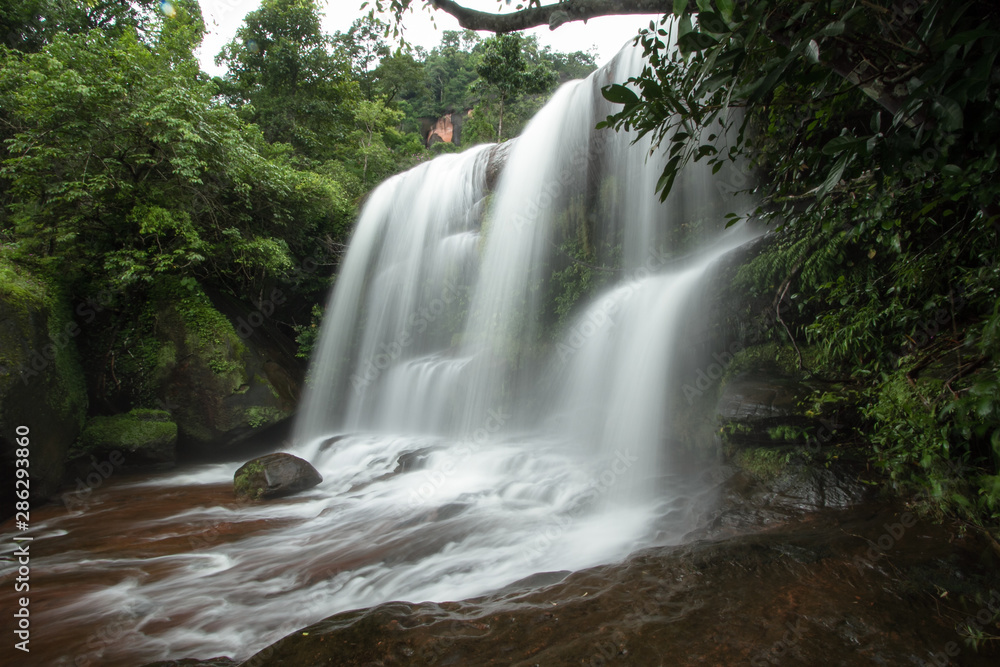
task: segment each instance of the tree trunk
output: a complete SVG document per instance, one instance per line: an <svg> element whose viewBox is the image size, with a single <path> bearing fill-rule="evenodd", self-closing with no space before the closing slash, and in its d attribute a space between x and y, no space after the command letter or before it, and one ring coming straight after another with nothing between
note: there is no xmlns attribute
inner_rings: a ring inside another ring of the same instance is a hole
<svg viewBox="0 0 1000 667"><path fill-rule="evenodd" d="M499 116L498 125L497 139L497 143L502 143L502 136L504 108L504 99L502 95L500 98Z"/></svg>

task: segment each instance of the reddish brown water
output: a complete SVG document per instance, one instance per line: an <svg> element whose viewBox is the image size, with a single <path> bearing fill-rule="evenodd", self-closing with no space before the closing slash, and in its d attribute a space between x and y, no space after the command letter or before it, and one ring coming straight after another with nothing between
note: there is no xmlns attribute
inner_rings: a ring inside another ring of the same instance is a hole
<svg viewBox="0 0 1000 667"><path fill-rule="evenodd" d="M188 561L170 558L179 554L196 554L217 545L265 533L279 524L288 527L295 519L263 519L237 512L244 505L234 497L231 484L207 484L173 488L135 485L147 478L111 479L90 494L85 505L72 511L58 504L45 505L31 511L31 525L39 528L24 534L36 536L31 543L30 604L31 631L30 654L14 651L8 641L0 650L0 665L135 665L158 657L157 653L137 650L132 641L135 632L155 636L164 626L181 627L187 618L178 616L143 623L142 612L122 606L80 607L80 599L134 581L147 585L177 577ZM14 592L15 572L0 578L0 607L11 610L23 594ZM224 508L232 511L231 522L187 514L200 508ZM15 534L12 519L0 527L5 535ZM303 500L293 497L274 501L279 505L293 505Z"/></svg>
<svg viewBox="0 0 1000 667"><path fill-rule="evenodd" d="M387 604L365 612L346 612L300 632L306 626L334 613L317 600L329 591L357 590L356 597L338 598L341 610L368 606L342 602L378 595L368 584L409 565L423 553L446 552L464 527L457 518L437 510L412 533L398 522L352 527L348 512L330 496L307 495L252 505L235 501L229 484L162 485L154 477L115 479L99 489L75 512L54 504L33 510L30 584L31 654L15 652L9 640L0 649L0 665L133 667L160 660L226 654L243 658L288 634L258 665L366 664L542 665L717 665L741 663L787 665L921 664L996 665L998 641L988 639L976 649L965 643L971 633L955 627L985 607L993 589L1000 596L995 554L988 543L951 526L920 519L898 539L885 536L900 514L889 506L806 515L779 523L712 534L713 539L685 546L650 549L619 564L586 569L548 587L533 585L461 603ZM343 523L340 537L312 535L306 524L334 516ZM14 576L8 569L0 581L0 606L15 609ZM979 628L985 635L1000 634L995 616ZM284 550L286 540L300 528L303 534L292 551ZM244 627L260 636L248 653ZM9 545L14 525L1 525ZM880 540L891 546L873 550Z"/></svg>

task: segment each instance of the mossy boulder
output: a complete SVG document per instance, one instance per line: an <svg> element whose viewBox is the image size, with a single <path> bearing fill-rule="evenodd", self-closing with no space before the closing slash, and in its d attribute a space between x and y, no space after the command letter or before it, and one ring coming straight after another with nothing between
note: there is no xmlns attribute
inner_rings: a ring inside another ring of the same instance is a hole
<svg viewBox="0 0 1000 667"><path fill-rule="evenodd" d="M54 496L64 478L67 450L82 428L87 408L86 388L76 349L76 338L81 329L70 317L67 302L59 290L12 263L0 251L0 472L6 480L13 480L17 427L28 429L30 460L30 490L33 498L46 499ZM0 512L6 517L13 512L12 497L6 494Z"/></svg>
<svg viewBox="0 0 1000 667"><path fill-rule="evenodd" d="M97 416L89 420L73 449L72 454L99 460L107 459L114 451L123 454L125 466L157 466L170 465L175 462L178 431L177 424L171 421L169 413L163 410L135 409L128 413L110 416Z"/></svg>
<svg viewBox="0 0 1000 667"><path fill-rule="evenodd" d="M312 465L303 459L287 453L275 453L251 460L239 468L234 475L234 491L238 497L256 500L290 495L310 488L322 482L322 476Z"/></svg>
<svg viewBox="0 0 1000 667"><path fill-rule="evenodd" d="M227 448L240 442L258 430L286 419L293 413L298 395L298 384L289 373L254 342L240 336L230 320L216 308L206 294L196 287L169 289L165 287L156 296L151 337L153 343L146 346L153 395L169 410L178 427L182 446L201 453L208 449Z"/></svg>

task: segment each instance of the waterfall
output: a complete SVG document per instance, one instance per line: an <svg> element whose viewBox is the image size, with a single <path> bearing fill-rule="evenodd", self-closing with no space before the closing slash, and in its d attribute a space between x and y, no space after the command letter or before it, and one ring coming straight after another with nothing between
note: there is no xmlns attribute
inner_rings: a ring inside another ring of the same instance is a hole
<svg viewBox="0 0 1000 667"><path fill-rule="evenodd" d="M746 232L719 233L721 219L739 203L716 192L707 165L689 164L667 202L660 202L655 186L665 161L661 150L632 133L593 129L614 108L601 97L600 87L641 72L641 51L626 47L613 62L585 80L566 83L503 153L503 170L493 190L487 180L499 152L495 146L477 146L458 156L444 156L391 179L370 195L330 301L294 439L306 456L323 458L320 446L334 436L373 433L497 441L514 433L528 442L557 442L592 461L636 460L602 503L634 504L657 496L657 478L669 472L663 450L671 428L670 393L677 390L676 357L683 353L684 324L703 315L692 301L703 276L719 256L747 239ZM553 323L552 296L560 266L563 272L583 267L608 283L578 306L576 318ZM583 244L586 259L566 256L573 243Z"/></svg>
<svg viewBox="0 0 1000 667"><path fill-rule="evenodd" d="M144 559L142 539L135 551L82 562L71 553L51 555L45 566L112 582L100 589L83 589L44 622L74 624L80 614L96 614L94 624L122 626L129 640L102 647L105 660L120 654L122 665L186 655L230 654L240 659L293 631L335 613L395 600L458 600L498 589L535 573L574 570L620 559L642 546L683 542L710 504L707 487L691 469L676 467L683 403L679 386L698 369L706 276L720 256L748 238L746 231L722 231L723 215L740 204L715 192L708 169L697 163L681 175L671 196L661 203L654 188L664 162L661 152L627 134L593 128L614 109L600 94L600 86L625 80L642 66L635 49L630 49L586 80L566 83L514 141L440 157L387 180L368 197L330 297L294 435L293 449L320 469L323 483L291 498L234 506L230 491L235 465L221 464L182 470L118 488L119 497L201 495L207 500L134 527L190 542L190 547ZM120 511L120 504L94 507L91 514ZM57 535L63 524L55 520L41 527Z"/></svg>

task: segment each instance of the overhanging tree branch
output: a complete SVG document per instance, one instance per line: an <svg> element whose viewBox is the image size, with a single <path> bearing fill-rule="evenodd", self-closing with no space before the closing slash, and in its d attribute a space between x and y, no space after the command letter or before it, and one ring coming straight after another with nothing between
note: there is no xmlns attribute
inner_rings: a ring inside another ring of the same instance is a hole
<svg viewBox="0 0 1000 667"><path fill-rule="evenodd" d="M501 33L519 31L547 24L552 30L567 22L578 21L602 16L671 13L673 5L672 0L568 0L554 4L528 8L517 12L502 14L473 10L463 6L452 0L432 0L431 5L455 17L463 28L473 30L483 30Z"/></svg>
<svg viewBox="0 0 1000 667"><path fill-rule="evenodd" d="M430 0L433 6L455 17L463 28L504 33L523 30L547 24L553 30L565 23L612 15L669 14L674 12L674 0L568 0L554 4L526 8L520 11L503 14L470 9L452 0ZM892 114L898 114L904 107L904 99L895 94L891 88L883 83L882 72L873 71L872 64L880 59L866 57L864 44L857 42L848 54L843 52L832 58L822 58L821 63L853 85L858 87ZM764 30L773 41L788 46L788 38L784 35ZM920 125L927 121L925 114L918 111L907 122L911 125ZM689 0L687 11L693 14L700 12L694 0ZM746 0L737 0L736 4L742 4Z"/></svg>

